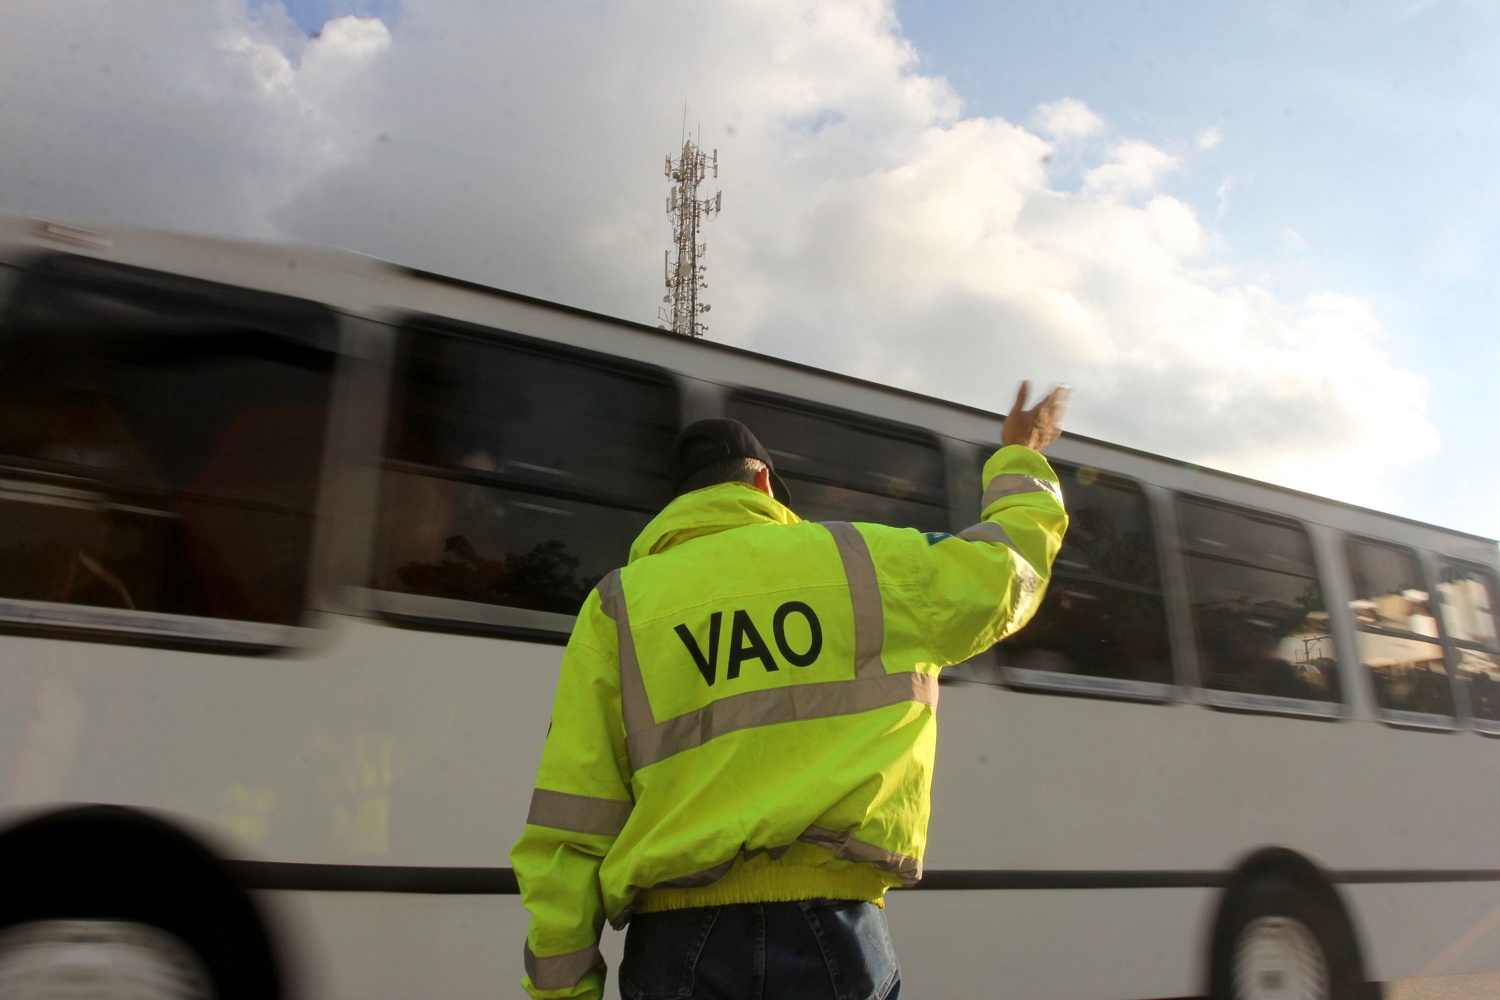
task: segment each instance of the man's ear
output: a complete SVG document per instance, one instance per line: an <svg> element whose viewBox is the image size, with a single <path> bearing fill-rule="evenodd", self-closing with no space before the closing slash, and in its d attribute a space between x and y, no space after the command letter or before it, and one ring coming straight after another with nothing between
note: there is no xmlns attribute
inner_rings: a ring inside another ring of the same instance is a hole
<svg viewBox="0 0 1500 1000"><path fill-rule="evenodd" d="M763 467L755 473L754 487L769 496L775 496L770 481L770 473L768 468Z"/></svg>

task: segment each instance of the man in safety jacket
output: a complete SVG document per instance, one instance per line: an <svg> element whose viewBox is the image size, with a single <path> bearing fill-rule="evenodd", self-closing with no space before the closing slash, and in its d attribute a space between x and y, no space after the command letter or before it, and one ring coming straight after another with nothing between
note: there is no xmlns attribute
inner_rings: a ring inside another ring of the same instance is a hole
<svg viewBox="0 0 1500 1000"><path fill-rule="evenodd" d="M636 538L626 566L607 575L585 601L565 653L550 727L525 830L510 855L531 920L525 948L525 988L533 998L601 998L606 973L598 948L603 921L630 926L620 984L625 997L852 996L894 999L901 984L880 908L887 889L917 882L927 834L940 669L974 656L1026 623L1041 600L1067 524L1057 477L1039 451L1057 437L1065 390L1056 390L1029 411L1024 382L1002 432L1002 446L985 464L982 521L955 535L867 524L805 522L785 506L786 492L759 442L735 420L699 421L678 436L668 467L679 494Z"/></svg>

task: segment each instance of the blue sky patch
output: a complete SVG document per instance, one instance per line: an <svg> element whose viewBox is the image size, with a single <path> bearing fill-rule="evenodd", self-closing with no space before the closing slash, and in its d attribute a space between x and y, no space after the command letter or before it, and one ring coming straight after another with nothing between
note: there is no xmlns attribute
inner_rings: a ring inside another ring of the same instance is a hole
<svg viewBox="0 0 1500 1000"><path fill-rule="evenodd" d="M400 0L284 0L249 0L248 9L253 12L268 7L283 6L297 25L310 37L317 35L328 21L351 15L363 18L379 18L391 27L400 12Z"/></svg>

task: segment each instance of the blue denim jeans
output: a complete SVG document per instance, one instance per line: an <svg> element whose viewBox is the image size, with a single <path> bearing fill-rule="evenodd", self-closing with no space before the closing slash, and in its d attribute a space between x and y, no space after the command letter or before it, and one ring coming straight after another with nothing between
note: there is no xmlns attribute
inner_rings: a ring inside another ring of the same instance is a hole
<svg viewBox="0 0 1500 1000"><path fill-rule="evenodd" d="M619 976L620 994L626 1000L898 1000L900 991L899 969L883 911L869 902L813 900L798 902L758 903L668 911L634 916L629 924Z"/></svg>

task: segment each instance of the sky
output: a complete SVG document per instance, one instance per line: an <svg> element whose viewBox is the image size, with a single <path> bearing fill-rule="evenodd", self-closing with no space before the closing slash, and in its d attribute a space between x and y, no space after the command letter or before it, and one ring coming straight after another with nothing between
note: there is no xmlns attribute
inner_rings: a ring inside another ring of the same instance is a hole
<svg viewBox="0 0 1500 1000"><path fill-rule="evenodd" d="M1474 533L1500 537L1500 475L1487 431L1500 421L1500 298L1491 279L1500 260L1500 10L1480 0L1268 0L1254 3L899 0L448 0L11 0L0 9L0 212L338 247L648 323L657 323L663 252L670 244L662 156L678 151L684 120L720 158L724 211L706 225L711 339L1000 411L1022 377L1074 386L1070 430Z"/></svg>

